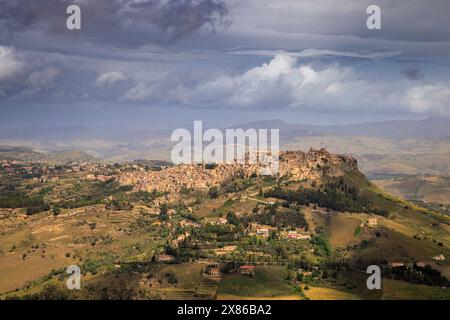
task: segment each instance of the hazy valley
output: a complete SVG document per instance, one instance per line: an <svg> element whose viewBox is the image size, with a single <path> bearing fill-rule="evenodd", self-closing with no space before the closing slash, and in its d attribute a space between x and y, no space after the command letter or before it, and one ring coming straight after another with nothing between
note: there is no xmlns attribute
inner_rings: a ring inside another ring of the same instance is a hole
<svg viewBox="0 0 450 320"><path fill-rule="evenodd" d="M238 125L234 128L280 128L280 141L282 150L307 150L312 147L317 149L324 148L334 153L351 155L357 158L361 170L370 177L376 174L403 174L420 175L425 174L449 176L450 172L450 118L430 118L425 120L381 122L357 125L329 126L295 125L276 120L256 122ZM27 146L37 151L58 152L62 160L65 152L80 151L97 158L112 162L133 161L137 159L170 160L170 151L173 145L170 140L171 130L142 130L123 128L105 128L70 127L66 128L21 128L0 130L0 145L9 146ZM35 159L45 159L45 156L35 157Z"/></svg>

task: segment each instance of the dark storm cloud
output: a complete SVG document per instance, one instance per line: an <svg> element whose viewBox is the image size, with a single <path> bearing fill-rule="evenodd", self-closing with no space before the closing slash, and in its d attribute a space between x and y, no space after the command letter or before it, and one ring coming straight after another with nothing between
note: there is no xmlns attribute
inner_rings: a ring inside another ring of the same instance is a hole
<svg viewBox="0 0 450 320"><path fill-rule="evenodd" d="M450 44L450 1L446 0L357 0L326 0L316 1L304 0L300 1L290 0L248 0L244 1L232 0L237 2L237 9L233 11L233 25L229 28L233 33L233 39L239 39L228 46L233 47L261 48L264 43L264 49L300 50L311 49L323 49L341 51L356 51L360 50L381 51L402 51L405 55L424 56L448 56ZM366 12L367 7L373 4L379 5L381 12L381 30L369 30L366 25L366 21L369 16Z"/></svg>
<svg viewBox="0 0 450 320"><path fill-rule="evenodd" d="M6 110L12 102L45 104L58 106L81 101L94 106L115 104L127 107L183 107L197 109L267 110L271 108L320 112L389 113L450 114L450 80L448 76L450 55L449 0L376 0L381 7L382 30L368 30L366 25L368 0L145 0L0 0L0 107ZM69 31L66 27L66 7L71 4L79 4L82 11L82 31Z"/></svg>
<svg viewBox="0 0 450 320"><path fill-rule="evenodd" d="M410 80L414 80L415 81L420 80L424 78L424 75L420 72L421 71L417 68L411 67L413 68L408 68L403 71L404 76L408 79Z"/></svg>
<svg viewBox="0 0 450 320"><path fill-rule="evenodd" d="M0 0L0 24L2 31L1 35L4 40L13 38L18 33L38 31L47 34L72 37L73 33L66 30L66 8L72 4L77 4L81 7L82 19L82 30L77 34L81 39L121 46L126 45L135 46L161 42L169 42L188 35L202 28L209 28L213 33L218 26L225 26L229 23L230 9L222 0L148 0L144 1L128 0L91 0L87 1L59 0Z"/></svg>
<svg viewBox="0 0 450 320"><path fill-rule="evenodd" d="M449 27L450 23L450 1L446 0L411 0L407 1L401 0L381 0L375 1L367 0L363 0L366 5L374 3L379 5L381 9L382 28L377 34L365 28L364 27L358 35L364 37L381 37L388 40L420 42L446 42L450 41L450 31Z"/></svg>
<svg viewBox="0 0 450 320"><path fill-rule="evenodd" d="M0 100L9 101L49 101L74 100L83 99L91 95L93 79L97 76L96 72L81 66L75 61L68 60L58 55L43 55L32 53L21 53L6 47L0 47L0 51L8 54L5 62L5 54L0 55L0 69L4 70L6 64L16 63L17 67L6 75L2 72L0 72L4 77L0 79Z"/></svg>

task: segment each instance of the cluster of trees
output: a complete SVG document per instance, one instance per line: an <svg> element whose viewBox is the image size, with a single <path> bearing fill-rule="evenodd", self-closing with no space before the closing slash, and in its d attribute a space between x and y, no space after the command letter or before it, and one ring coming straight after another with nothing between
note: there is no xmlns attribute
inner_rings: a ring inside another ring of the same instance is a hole
<svg viewBox="0 0 450 320"><path fill-rule="evenodd" d="M238 226L242 223L240 221L239 219L233 212L229 212L227 215L227 222L233 225Z"/></svg>
<svg viewBox="0 0 450 320"><path fill-rule="evenodd" d="M284 200L290 203L296 203L302 205L316 204L321 207L343 212L363 212L372 213L384 216L388 216L390 211L373 206L367 199L360 195L356 189L348 187L343 187L336 184L327 184L321 189L305 189L301 188L297 191L285 190L280 187L271 190L265 193L265 197L273 197Z"/></svg>
<svg viewBox="0 0 450 320"><path fill-rule="evenodd" d="M48 284L41 291L26 294L22 296L16 295L12 295L5 298L8 300L130 300L139 298L141 294L136 286L130 286L128 281L121 279L114 279L116 280L104 284L101 280L86 284L81 290L67 290L67 288L61 284Z"/></svg>
<svg viewBox="0 0 450 320"><path fill-rule="evenodd" d="M331 251L331 249L330 245L328 241L322 237L318 235L312 237L310 241L314 246L315 244L315 254L317 254L321 256L326 256L330 255Z"/></svg>
<svg viewBox="0 0 450 320"><path fill-rule="evenodd" d="M172 272L166 272L165 275L166 278L168 283L171 284L176 284L178 283L178 279L174 273Z"/></svg>
<svg viewBox="0 0 450 320"><path fill-rule="evenodd" d="M236 240L243 236L245 230L242 225L235 227L231 225L216 225L208 224L201 228L194 228L191 232L191 238L200 240L205 241L211 241L228 242Z"/></svg>
<svg viewBox="0 0 450 320"><path fill-rule="evenodd" d="M228 179L221 183L220 187L213 186L209 189L208 196L212 199L216 199L222 194L235 193L243 191L254 185L254 179L258 176L254 175L249 179L241 175L237 175Z"/></svg>
<svg viewBox="0 0 450 320"><path fill-rule="evenodd" d="M50 210L50 204L44 201L43 195L39 194L35 195L28 195L18 192L5 195L0 197L0 208L26 208L26 215L32 215L41 212L45 211Z"/></svg>
<svg viewBox="0 0 450 320"><path fill-rule="evenodd" d="M105 181L97 182L93 183L89 191L90 191L89 194L93 194L98 196L105 197L113 195L118 193L131 191L134 187L130 185L124 185L126 186L121 185L113 178L110 179Z"/></svg>
<svg viewBox="0 0 450 320"><path fill-rule="evenodd" d="M36 206L41 205L44 203L43 197L42 195L30 196L18 192L16 193L15 193L3 196L0 197L0 207L5 208L24 208Z"/></svg>
<svg viewBox="0 0 450 320"><path fill-rule="evenodd" d="M225 194L230 193L234 193L246 190L247 189L251 186L254 185L254 180L243 177L237 176L225 181L220 185L221 189Z"/></svg>
<svg viewBox="0 0 450 320"><path fill-rule="evenodd" d="M423 284L431 286L441 286L446 287L450 286L450 280L443 276L440 271L433 269L431 266L427 265L424 267L420 267L414 264L412 268L404 266L394 267L386 267L383 274L387 277L405 281L417 284Z"/></svg>
<svg viewBox="0 0 450 320"><path fill-rule="evenodd" d="M30 215L56 208L54 213L59 214L61 208L75 208L104 203L105 198L113 195L117 195L117 199L107 203L107 207L113 208L116 210L128 210L132 208L131 202L125 196L125 192L132 191L132 186L122 186L113 179L102 182L96 182L90 185L85 195L79 195L73 200L63 201L59 203L49 203L44 200L45 195L51 192L51 188L45 188L33 195L29 195L13 190L6 189L0 197L0 207L5 208L25 208L28 215ZM140 193L132 194L133 198L148 199L153 199L162 195L156 191L151 193ZM82 189L82 185L76 185L75 188Z"/></svg>
<svg viewBox="0 0 450 320"><path fill-rule="evenodd" d="M308 230L308 224L303 213L299 211L292 209L277 210L276 206L271 206L268 210L264 210L263 213L257 214L252 215L244 218L249 222L256 222L260 224L269 225L273 227L286 228L305 228L305 230Z"/></svg>
<svg viewBox="0 0 450 320"><path fill-rule="evenodd" d="M32 203L29 203L26 207L26 214L28 215L32 215L41 212L47 211L51 208L49 204L44 201L42 197L36 197Z"/></svg>
<svg viewBox="0 0 450 320"><path fill-rule="evenodd" d="M87 196L89 197L84 197L79 199L61 202L60 207L63 208L68 209L73 208L78 208L86 206L99 204L103 203L103 199L101 198L95 197L91 197Z"/></svg>
<svg viewBox="0 0 450 320"><path fill-rule="evenodd" d="M117 198L107 202L105 206L107 208L105 209L120 211L128 210L132 210L133 208L133 204L125 197L121 197Z"/></svg>
<svg viewBox="0 0 450 320"><path fill-rule="evenodd" d="M129 199L134 202L138 202L140 201L146 203L150 203L154 201L154 200L167 194L167 192L161 192L155 189L152 192L142 191L133 192L129 194Z"/></svg>
<svg viewBox="0 0 450 320"><path fill-rule="evenodd" d="M172 256L176 259L171 264L177 264L190 261L192 259L205 259L207 256L202 251L198 250L198 247L192 246L190 242L186 239L185 241L180 244L178 248L173 247L168 244L165 246L164 253ZM152 261L155 262L157 256L153 256Z"/></svg>
<svg viewBox="0 0 450 320"><path fill-rule="evenodd" d="M100 182L96 182L89 186L88 190L85 195L81 196L74 200L64 201L59 205L63 208L77 208L86 206L91 205L100 204L104 203L104 198L114 195L119 195L132 190L133 186L122 186L113 178L108 180Z"/></svg>

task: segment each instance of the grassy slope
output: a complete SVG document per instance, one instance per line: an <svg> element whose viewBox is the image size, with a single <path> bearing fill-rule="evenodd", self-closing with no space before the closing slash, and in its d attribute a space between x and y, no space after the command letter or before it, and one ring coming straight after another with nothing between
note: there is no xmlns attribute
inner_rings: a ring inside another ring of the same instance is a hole
<svg viewBox="0 0 450 320"><path fill-rule="evenodd" d="M374 181L379 187L393 194L395 194L407 199L414 199L435 202L446 203L450 203L450 180L448 177L432 176L401 176L392 178L393 177Z"/></svg>
<svg viewBox="0 0 450 320"><path fill-rule="evenodd" d="M417 299L425 300L430 299L450 299L450 290L440 287L434 287L414 284L403 281L388 279L382 279L381 290L368 290L366 284L367 276L364 272L346 271L342 274L354 283L357 287L353 290L353 294L358 296L363 299L367 300L378 299L392 300Z"/></svg>
<svg viewBox="0 0 450 320"><path fill-rule="evenodd" d="M362 173L352 172L345 177L346 182L350 185L355 186L359 189L365 198L378 207L389 210L390 214L389 221L393 220L404 227L403 230L395 230L408 236L412 234L406 234L406 230L409 229L409 232L423 233L438 240L450 245L450 238L448 232L448 226L450 226L450 217L439 214L417 206L405 200L393 196L383 191L366 179ZM389 226L394 228L394 222ZM430 227L434 223L436 224L432 227Z"/></svg>
<svg viewBox="0 0 450 320"><path fill-rule="evenodd" d="M306 297L311 300L359 300L360 298L358 295L344 291L331 288L319 287L309 287L309 289L303 291Z"/></svg>
<svg viewBox="0 0 450 320"><path fill-rule="evenodd" d="M235 275L224 276L221 281L218 288L218 296L227 295L243 297L267 297L288 296L292 295L292 289L285 280L286 274L285 267L277 266L271 266L269 267L257 267L256 272L254 277Z"/></svg>

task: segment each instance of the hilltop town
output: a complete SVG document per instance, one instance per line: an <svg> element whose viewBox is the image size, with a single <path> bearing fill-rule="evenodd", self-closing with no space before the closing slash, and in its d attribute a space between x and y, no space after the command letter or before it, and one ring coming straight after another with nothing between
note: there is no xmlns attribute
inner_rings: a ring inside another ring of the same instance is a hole
<svg viewBox="0 0 450 320"><path fill-rule="evenodd" d="M181 165L165 169L160 171L140 171L128 172L118 175L118 181L123 185L133 185L135 190L144 191L150 191L157 190L165 192L175 196L180 196L182 189L203 190L207 190L213 187L217 187L231 177L240 176L244 178L248 178L259 175L260 167L258 164L242 164L235 161L234 163L205 164ZM281 152L279 158L279 172L276 174L281 177L288 176L290 180L297 181L306 180L319 182L322 177L338 177L343 176L345 172L357 170L357 163L355 159L347 156L331 154L324 149L318 150L311 149L307 152L298 151L294 152Z"/></svg>

